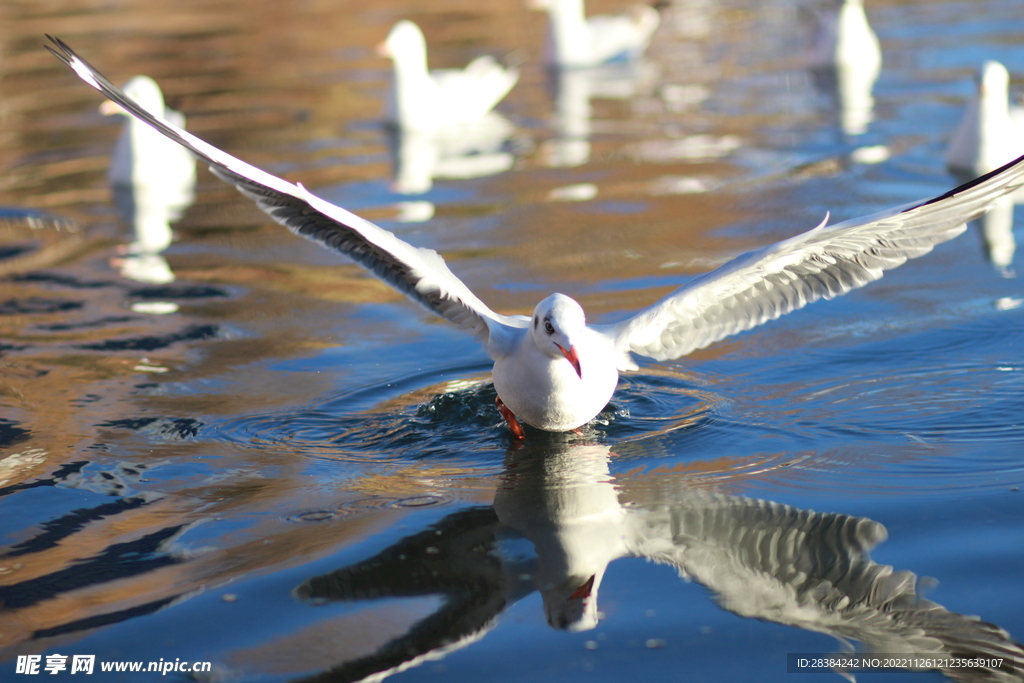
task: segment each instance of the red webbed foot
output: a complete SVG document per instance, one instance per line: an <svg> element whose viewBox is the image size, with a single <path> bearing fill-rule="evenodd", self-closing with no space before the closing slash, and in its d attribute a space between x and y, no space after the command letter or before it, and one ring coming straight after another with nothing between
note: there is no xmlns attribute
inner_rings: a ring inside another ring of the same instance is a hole
<svg viewBox="0 0 1024 683"><path fill-rule="evenodd" d="M526 436L522 427L512 412L502 401L500 397L496 397L496 405L500 413L505 420L515 440L525 440Z"/></svg>

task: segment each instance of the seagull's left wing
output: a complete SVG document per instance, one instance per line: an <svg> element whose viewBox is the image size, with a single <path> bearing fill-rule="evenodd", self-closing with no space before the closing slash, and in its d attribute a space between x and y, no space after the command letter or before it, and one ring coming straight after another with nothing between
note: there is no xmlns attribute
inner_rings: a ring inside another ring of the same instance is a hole
<svg viewBox="0 0 1024 683"><path fill-rule="evenodd" d="M512 328L525 327L525 321L495 313L475 296L448 268L443 259L433 250L413 247L389 232L358 216L313 195L300 185L290 183L239 160L177 127L157 119L140 107L94 68L75 54L63 41L48 36L58 49L47 48L70 67L85 81L136 117L188 149L209 166L211 171L257 203L260 209L295 233L346 255L409 297L473 335L490 348L493 341L505 338Z"/></svg>
<svg viewBox="0 0 1024 683"><path fill-rule="evenodd" d="M677 358L733 334L746 330L823 298L830 299L882 277L883 272L929 252L933 246L957 236L966 229L966 223L984 213L996 199L1024 184L1024 156L997 170L932 199L826 227L824 223L813 230L762 249L744 254L714 271L698 277L665 298L621 323L594 327L614 339L617 348L661 360Z"/></svg>

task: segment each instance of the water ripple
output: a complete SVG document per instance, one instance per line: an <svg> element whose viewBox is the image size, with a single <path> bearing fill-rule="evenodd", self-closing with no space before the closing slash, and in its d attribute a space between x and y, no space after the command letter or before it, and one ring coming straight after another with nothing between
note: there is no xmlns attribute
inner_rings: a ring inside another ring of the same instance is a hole
<svg viewBox="0 0 1024 683"><path fill-rule="evenodd" d="M882 369L839 380L813 381L794 391L793 400L813 404L842 416L845 424L823 423L821 429L837 434L857 434L875 437L902 435L922 443L981 442L1024 442L1024 432L1021 428L1024 411L1024 373L1019 365L982 366L972 363L939 367L924 367L891 373Z"/></svg>
<svg viewBox="0 0 1024 683"><path fill-rule="evenodd" d="M259 448L282 449L317 457L364 462L369 458L386 461L432 458L479 458L479 453L492 453L497 445L501 450L513 444L495 406L496 392L486 376L479 376L405 388L405 393L391 395L395 388L391 383L365 386L329 397L322 402L296 410L249 415L208 426L202 434L205 438ZM631 440L696 426L710 419L718 397L694 385L693 379L681 373L661 369L624 377L611 403L591 424L581 429L581 438L609 441ZM352 403L363 403L368 395L378 399L369 409L351 412Z"/></svg>

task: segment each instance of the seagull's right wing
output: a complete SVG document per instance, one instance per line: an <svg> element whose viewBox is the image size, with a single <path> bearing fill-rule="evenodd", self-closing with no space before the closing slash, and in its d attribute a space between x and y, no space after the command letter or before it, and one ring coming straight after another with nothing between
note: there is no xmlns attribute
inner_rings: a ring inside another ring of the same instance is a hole
<svg viewBox="0 0 1024 683"><path fill-rule="evenodd" d="M295 233L346 255L409 297L473 335L491 349L495 337L505 338L512 328L522 328L527 324L518 318L498 315L484 304L448 268L444 261L435 251L411 246L387 231L343 209L313 195L300 185L290 183L239 160L177 127L156 118L140 107L94 68L79 57L61 40L48 36L60 51L46 47L69 66L85 81L136 117L189 150L210 167L211 171L257 203L260 209Z"/></svg>
<svg viewBox="0 0 1024 683"><path fill-rule="evenodd" d="M830 299L883 277L883 272L929 252L937 244L951 239L966 230L966 223L984 213L1000 197L1024 185L1024 156L1000 168L935 198L826 227L824 223L810 231L756 251L739 256L714 271L701 275L646 309L618 324L594 326L613 340L617 348L660 360L675 359L733 334L746 330L823 298Z"/></svg>

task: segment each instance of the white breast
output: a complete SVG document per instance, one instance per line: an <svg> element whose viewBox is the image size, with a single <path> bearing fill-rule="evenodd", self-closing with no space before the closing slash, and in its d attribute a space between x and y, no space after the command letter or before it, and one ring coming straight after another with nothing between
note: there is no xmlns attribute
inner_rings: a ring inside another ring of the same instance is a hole
<svg viewBox="0 0 1024 683"><path fill-rule="evenodd" d="M493 379L496 391L504 403L522 422L546 431L568 431L586 424L607 405L617 385L618 375L610 342L596 333L590 333L576 345L583 376L578 376L569 362L562 358L554 359L543 354L528 335L524 335L512 353L496 360L493 371Z"/></svg>

